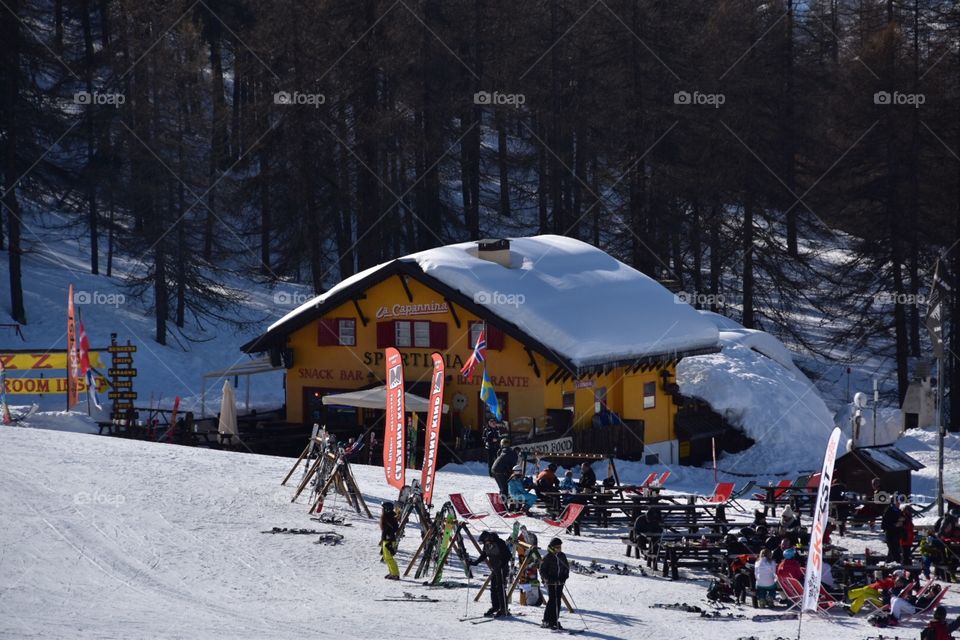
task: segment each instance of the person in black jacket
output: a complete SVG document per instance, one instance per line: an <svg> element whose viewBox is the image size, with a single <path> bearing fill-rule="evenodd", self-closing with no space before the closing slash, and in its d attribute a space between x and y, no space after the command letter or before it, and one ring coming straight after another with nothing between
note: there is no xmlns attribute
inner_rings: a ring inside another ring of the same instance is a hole
<svg viewBox="0 0 960 640"><path fill-rule="evenodd" d="M498 447L501 437L501 432L495 420L490 419L484 428L481 436L487 454L488 472L492 477L493 473L492 468L498 452Z"/></svg>
<svg viewBox="0 0 960 640"><path fill-rule="evenodd" d="M581 476L578 485L578 493L582 493L595 490L597 481L596 475L589 462L584 462L581 466Z"/></svg>
<svg viewBox="0 0 960 640"><path fill-rule="evenodd" d="M650 509L644 514L638 517L634 524L633 533L634 541L640 544L640 548L645 552L649 549L650 553L656 553L658 548L663 531L662 521L660 509L655 507Z"/></svg>
<svg viewBox="0 0 960 640"><path fill-rule="evenodd" d="M540 567L541 582L548 588L548 598L541 627L557 630L563 629L559 621L559 616L564 586L569 576L569 565L566 557L562 550L562 541L558 538L553 538L549 543L547 556L542 560Z"/></svg>
<svg viewBox="0 0 960 640"><path fill-rule="evenodd" d="M519 455L517 451L510 446L510 441L507 437L500 440L501 448L495 461L492 466L492 470L493 476L497 483L500 494L506 502L509 495L508 486L509 479L513 473L513 467L517 465L519 460Z"/></svg>
<svg viewBox="0 0 960 640"><path fill-rule="evenodd" d="M891 501L883 513L881 520L881 527L888 549L887 560L891 562L899 563L901 558L900 541L903 531L901 518L902 514L895 502Z"/></svg>
<svg viewBox="0 0 960 640"><path fill-rule="evenodd" d="M391 580L399 580L399 569L393 556L397 549L397 536L399 529L399 524L395 510L392 502L383 502L382 507L383 511L380 519L381 535L380 543L383 560L388 566L389 573L384 578Z"/></svg>
<svg viewBox="0 0 960 640"><path fill-rule="evenodd" d="M491 597L491 607L483 616L490 617L503 617L509 615L506 598L505 584L507 579L507 571L511 558L510 550L506 543L494 533L489 531L482 531L479 538L482 545L481 554L477 559L470 562L471 566L478 566L481 562L486 561L491 571L489 586Z"/></svg>

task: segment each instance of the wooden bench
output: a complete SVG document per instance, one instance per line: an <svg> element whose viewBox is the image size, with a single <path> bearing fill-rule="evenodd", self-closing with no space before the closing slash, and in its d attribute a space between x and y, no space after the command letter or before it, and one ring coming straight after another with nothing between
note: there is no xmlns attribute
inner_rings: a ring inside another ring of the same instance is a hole
<svg viewBox="0 0 960 640"><path fill-rule="evenodd" d="M719 545L710 544L706 545L692 544L685 545L672 543L661 544L662 554L665 558L662 573L663 577L670 577L675 580L679 579L679 566L705 569L712 572L722 572L726 563L727 554L725 548Z"/></svg>

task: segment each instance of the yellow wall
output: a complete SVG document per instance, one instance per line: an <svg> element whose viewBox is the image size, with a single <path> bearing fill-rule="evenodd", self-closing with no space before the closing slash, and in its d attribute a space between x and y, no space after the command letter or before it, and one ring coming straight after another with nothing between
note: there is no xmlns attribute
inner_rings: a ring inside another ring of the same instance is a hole
<svg viewBox="0 0 960 640"><path fill-rule="evenodd" d="M384 382L383 350L377 348L377 310L392 310L395 305L443 303L442 297L414 279L406 279L414 301L409 301L398 277L390 277L370 288L359 304L369 322L364 327L351 301L327 313L324 318L356 318L357 346L318 346L318 321L313 322L290 335L287 343L294 353L293 366L287 373L287 419L292 422L303 422L303 389L311 387L334 390L353 390ZM625 419L642 419L645 423L645 441L652 443L673 438L672 418L675 413L671 398L661 390L659 369L624 376L621 368L604 375L592 377L593 387L575 390L575 426L588 427L593 416L596 389L607 388L607 406ZM574 390L574 381L546 385L545 380L557 366L535 353L540 372L539 379L529 364L529 357L521 344L505 335L503 351L487 349L487 364L497 393L508 393L507 418L512 422L522 417L534 418L539 426L548 409L562 409L562 393ZM469 334L470 322L479 319L461 307L454 306L461 325L458 329L450 312L411 316L399 315L395 318L447 323L447 375L453 378L446 386L444 402L453 405L454 394L461 393L467 401L461 416L464 424L477 427L480 380L480 367L470 384L459 375L459 370L472 351ZM406 382L429 381L431 348L400 348L405 360ZM643 410L642 386L649 381L657 383L656 408Z"/></svg>

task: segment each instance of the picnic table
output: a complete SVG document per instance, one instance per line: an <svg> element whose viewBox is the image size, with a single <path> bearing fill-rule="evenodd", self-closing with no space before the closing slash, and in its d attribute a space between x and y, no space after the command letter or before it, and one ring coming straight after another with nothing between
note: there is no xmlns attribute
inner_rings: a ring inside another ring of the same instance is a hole
<svg viewBox="0 0 960 640"><path fill-rule="evenodd" d="M676 580L679 579L679 566L704 569L713 572L722 572L726 567L728 555L725 545L719 542L682 541L676 542L667 542L660 545L660 556L663 561L662 576ZM656 571L656 559L652 568Z"/></svg>

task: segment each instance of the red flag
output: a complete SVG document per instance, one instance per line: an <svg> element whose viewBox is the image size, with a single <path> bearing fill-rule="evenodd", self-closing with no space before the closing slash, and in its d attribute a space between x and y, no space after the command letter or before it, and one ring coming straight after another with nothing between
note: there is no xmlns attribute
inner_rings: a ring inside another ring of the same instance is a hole
<svg viewBox="0 0 960 640"><path fill-rule="evenodd" d="M89 341L82 319L79 323L79 373L80 377L84 377L91 368L89 352L90 348Z"/></svg>
<svg viewBox="0 0 960 640"><path fill-rule="evenodd" d="M390 347L385 350L386 364L386 423L383 454L384 467L387 483L401 490L405 483L405 396L403 366L401 355L397 349Z"/></svg>
<svg viewBox="0 0 960 640"><path fill-rule="evenodd" d="M479 334L473 352L464 365L460 372L468 381L472 382L473 369L480 363L485 361L486 340L485 339L485 329L482 329Z"/></svg>
<svg viewBox="0 0 960 640"><path fill-rule="evenodd" d="M67 406L68 410L77 404L79 400L79 360L77 350L77 346L73 288L72 284L68 287L67 332L67 349L68 353L67 374Z"/></svg>
<svg viewBox="0 0 960 640"><path fill-rule="evenodd" d="M427 505L432 505L432 496L436 471L436 464L438 452L443 403L442 402L445 377L445 366L443 358L439 353L432 353L433 371L426 430L424 460L422 470L421 484L424 500Z"/></svg>

